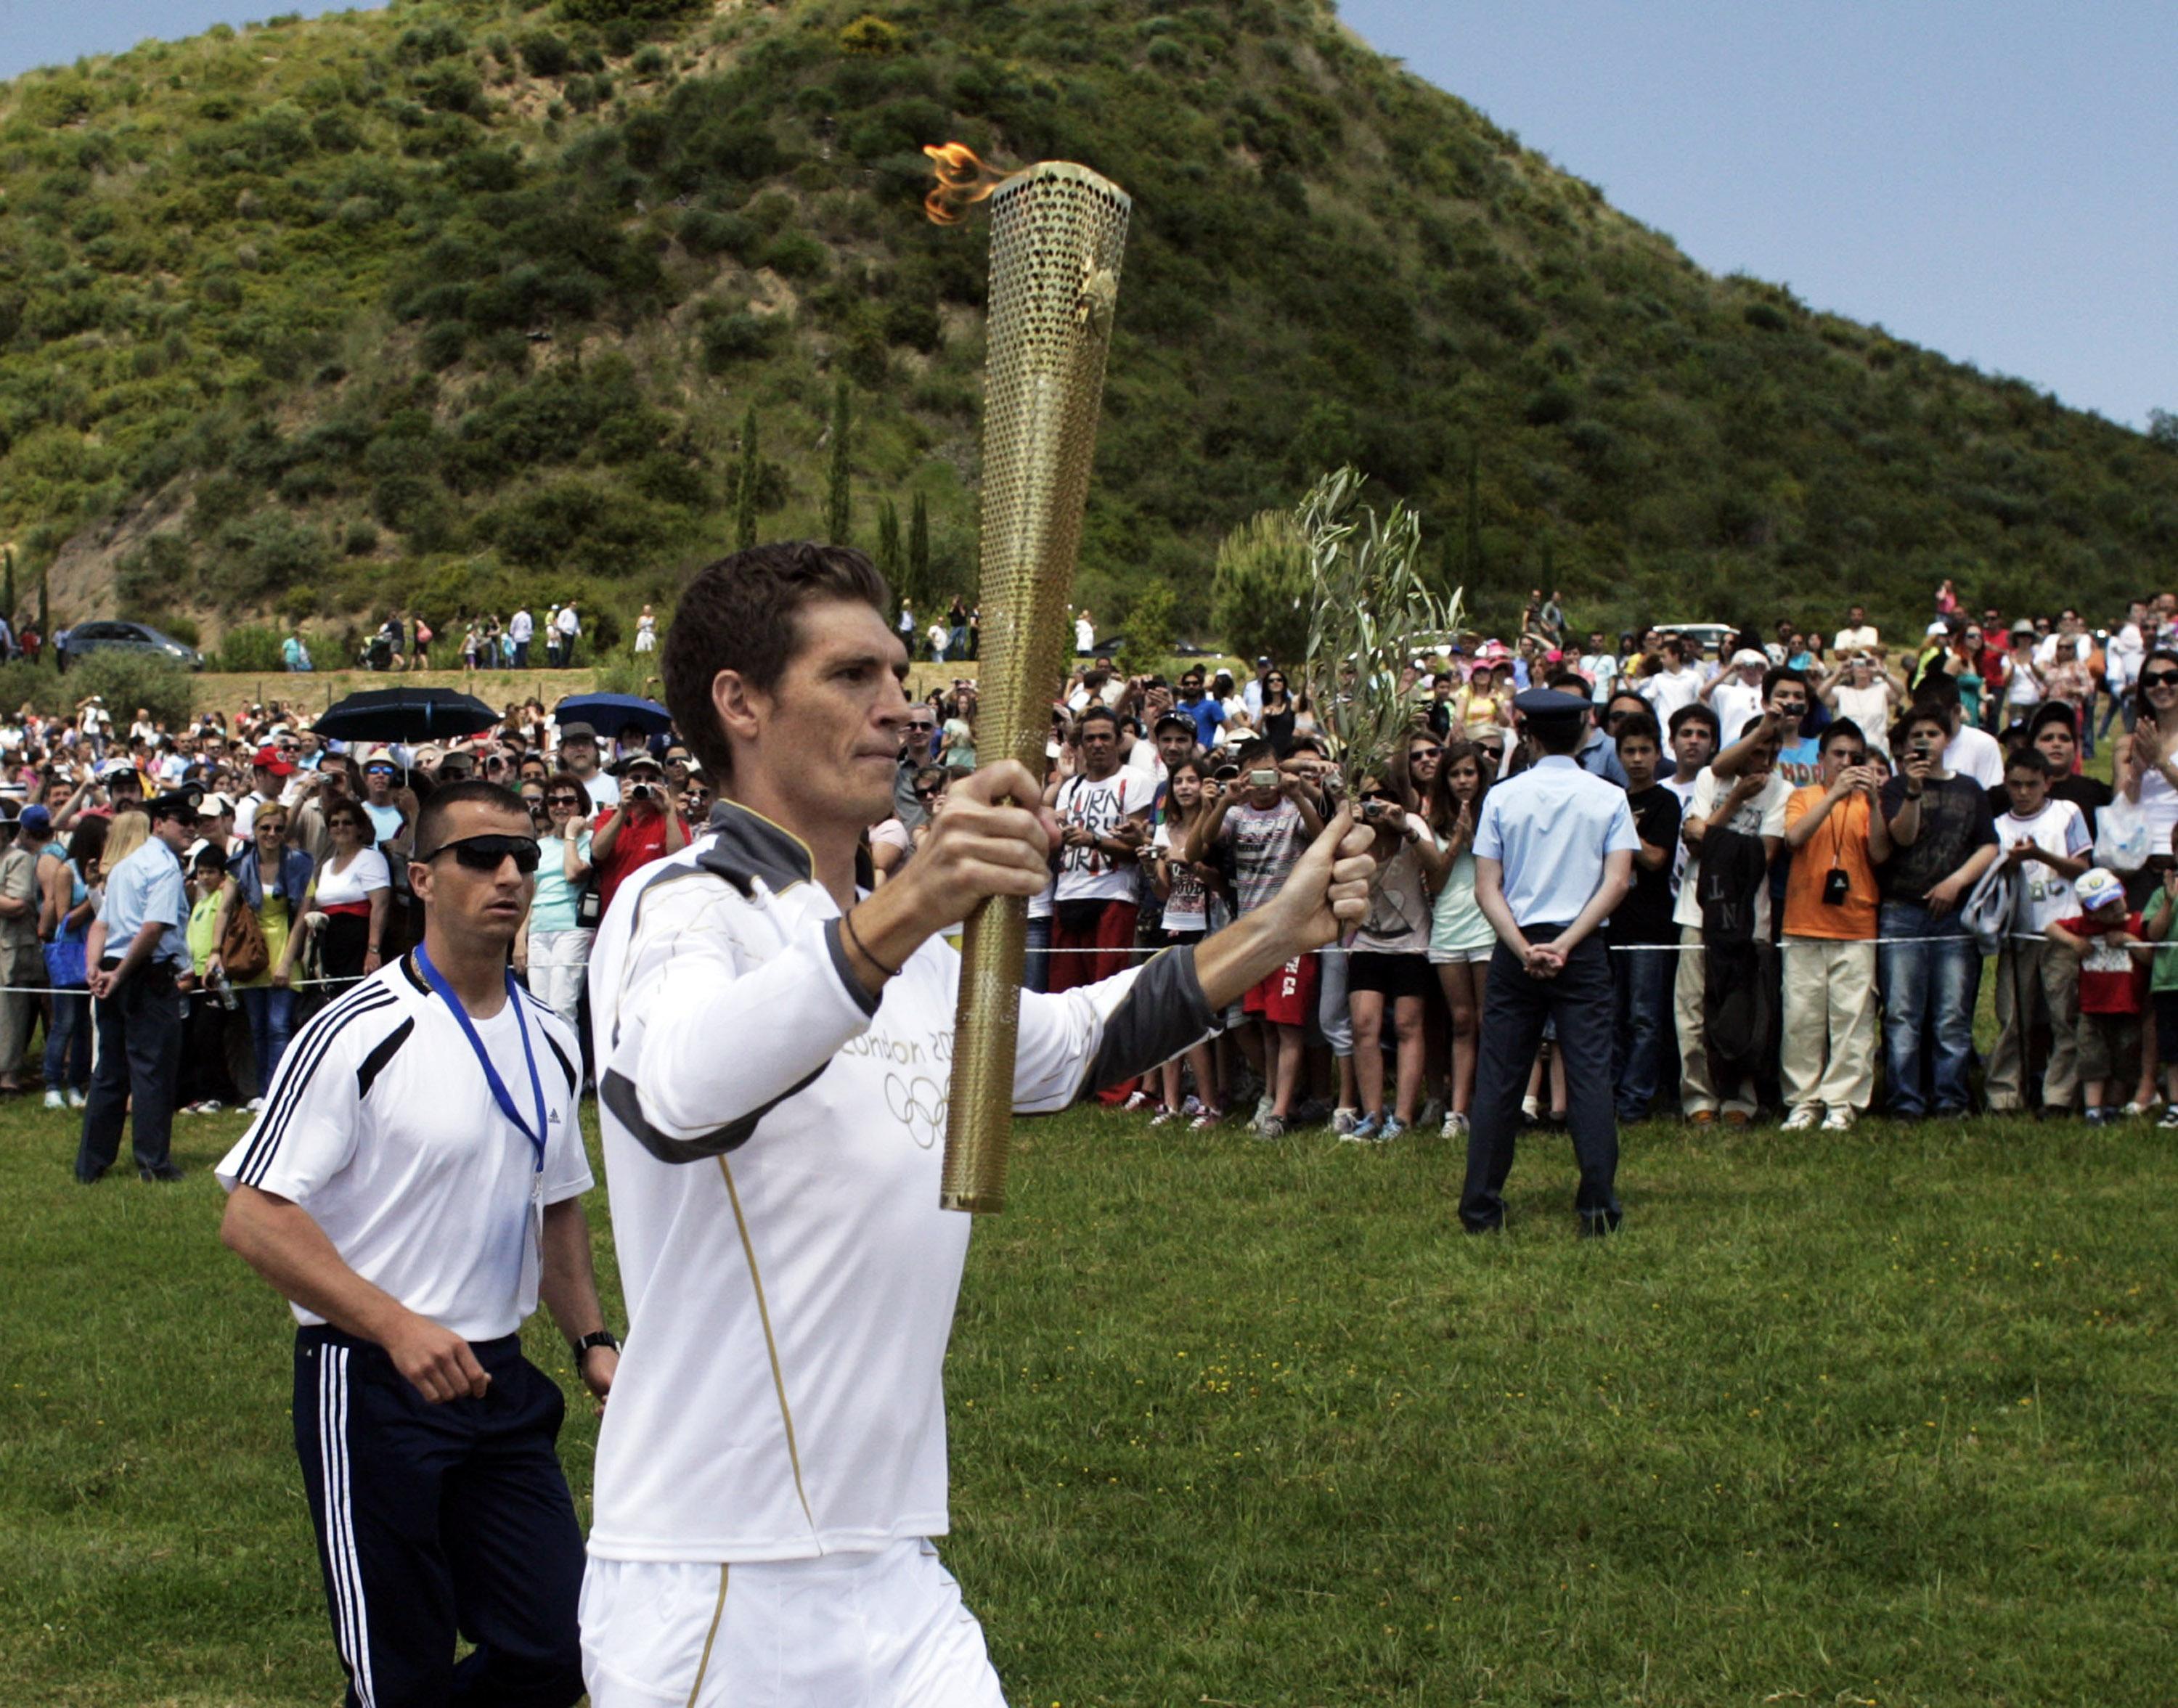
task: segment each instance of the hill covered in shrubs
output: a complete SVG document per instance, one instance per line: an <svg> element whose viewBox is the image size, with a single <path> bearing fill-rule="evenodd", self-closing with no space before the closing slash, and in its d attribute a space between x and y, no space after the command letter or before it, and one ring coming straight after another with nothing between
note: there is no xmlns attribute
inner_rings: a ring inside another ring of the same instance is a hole
<svg viewBox="0 0 2178 1708"><path fill-rule="evenodd" d="M56 621L107 610L223 626L273 615L329 626L386 605L419 605L435 620L582 591L608 641L643 600L667 605L686 570L744 536L844 530L937 597L971 584L985 238L923 221L924 144L956 137L1004 167L1057 156L1092 162L1136 197L1081 592L1108 623L1154 586L1171 589L1180 631L1207 638L1212 550L1228 528L1349 460L1423 510L1438 562L1486 620L1508 621L1530 584L1558 585L1580 620L1819 615L1858 597L1895 626L1943 575L2008 609L2121 597L2178 548L2178 456L2164 445L1798 301L1781 286L1710 276L1479 114L1366 49L1319 0L412 0L386 11L267 22L25 75L0 92L0 525L30 584L48 572Z"/></svg>

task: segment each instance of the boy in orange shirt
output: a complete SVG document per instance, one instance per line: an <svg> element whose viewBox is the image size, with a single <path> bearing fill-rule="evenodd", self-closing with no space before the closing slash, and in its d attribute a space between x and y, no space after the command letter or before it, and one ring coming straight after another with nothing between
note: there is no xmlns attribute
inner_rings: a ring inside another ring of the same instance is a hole
<svg viewBox="0 0 2178 1708"><path fill-rule="evenodd" d="M1862 730L1849 719L1828 725L1821 735L1819 780L1798 789L1786 802L1784 843L1791 853L1782 923L1783 1000L1781 1074L1788 1114L1783 1129L1846 1131L1873 1098L1877 1030L1876 977L1879 892L1874 870L1891 853L1887 824L1875 806L1880 786Z"/></svg>

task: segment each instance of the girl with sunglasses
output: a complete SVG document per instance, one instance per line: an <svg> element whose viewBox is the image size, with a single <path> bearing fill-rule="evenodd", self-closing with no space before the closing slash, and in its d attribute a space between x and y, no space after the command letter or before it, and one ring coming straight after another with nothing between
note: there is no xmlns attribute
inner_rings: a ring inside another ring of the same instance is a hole
<svg viewBox="0 0 2178 1708"><path fill-rule="evenodd" d="M526 974L530 990L572 1028L577 1027L579 1004L595 933L594 922L585 923L582 917L583 895L592 874L592 830L588 824L591 803L587 787L572 774L562 771L548 780L542 792L546 822L539 833L539 858L531 907L513 949L516 972Z"/></svg>
<svg viewBox="0 0 2178 1708"><path fill-rule="evenodd" d="M1289 690L1285 673L1274 670L1264 679L1258 722L1260 731L1271 743L1274 753L1281 761L1290 754L1298 709Z"/></svg>

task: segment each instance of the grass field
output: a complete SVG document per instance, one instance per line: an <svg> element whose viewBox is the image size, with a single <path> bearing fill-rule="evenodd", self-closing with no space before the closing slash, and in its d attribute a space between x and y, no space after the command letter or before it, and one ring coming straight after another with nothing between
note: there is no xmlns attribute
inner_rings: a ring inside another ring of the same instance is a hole
<svg viewBox="0 0 2178 1708"><path fill-rule="evenodd" d="M1531 1141L1514 1175L1510 1233L1477 1241L1450 1231L1458 1156L1434 1141L1371 1152L1311 1135L1270 1146L1238 1134L1152 1140L1134 1119L1083 1112L1022 1129L1012 1210L977 1229L949 1371L955 1530L945 1553L986 1626L1015 1708L1101 1704L2168 1704L2175 1697L2178 1375L2170 1355L2178 1141L2140 1123L2109 1131L2000 1120L1836 1135L1634 1130L1622 1171L1628 1225L1610 1243L1575 1241L1563 1138ZM184 1119L177 1146L190 1179L161 1191L120 1173L89 1191L68 1180L74 1121L15 1104L0 1120L6 1287L0 1333L0 1704L328 1705L339 1684L287 1432L287 1317L215 1240L220 1193L206 1172L243 1118ZM578 1406L562 1445L571 1479L586 1497L595 1422ZM569 1381L558 1342L534 1331L532 1355Z"/></svg>

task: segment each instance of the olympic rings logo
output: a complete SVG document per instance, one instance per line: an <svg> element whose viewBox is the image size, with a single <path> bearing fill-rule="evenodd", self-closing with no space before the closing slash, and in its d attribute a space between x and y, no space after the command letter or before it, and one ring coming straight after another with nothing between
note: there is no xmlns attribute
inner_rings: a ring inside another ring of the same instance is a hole
<svg viewBox="0 0 2178 1708"><path fill-rule="evenodd" d="M889 1110L907 1131L918 1147L926 1150L935 1147L947 1122L948 1100L945 1087L925 1076L904 1080L899 1074L888 1072L885 1082L885 1096Z"/></svg>

